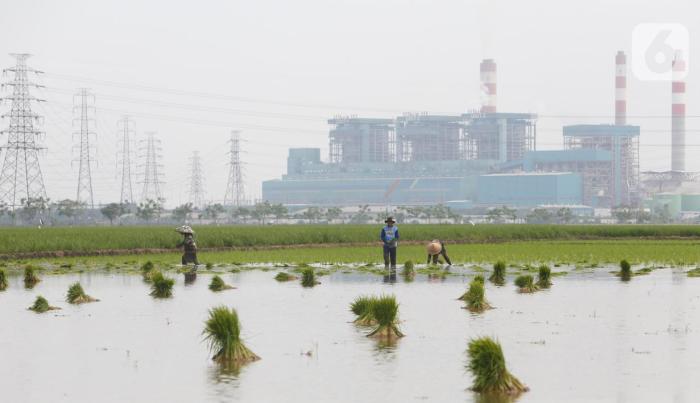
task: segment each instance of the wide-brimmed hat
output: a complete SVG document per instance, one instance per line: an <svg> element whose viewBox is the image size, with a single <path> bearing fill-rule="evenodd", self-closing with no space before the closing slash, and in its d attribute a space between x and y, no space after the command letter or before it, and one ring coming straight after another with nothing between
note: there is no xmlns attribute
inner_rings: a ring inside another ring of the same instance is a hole
<svg viewBox="0 0 700 403"><path fill-rule="evenodd" d="M179 227L178 227L174 230L177 232L183 234L194 234L194 232L190 226L184 225Z"/></svg>
<svg viewBox="0 0 700 403"><path fill-rule="evenodd" d="M390 223L388 222L394 223L396 222L393 217L394 216L389 216L389 218L388 216L384 222L386 223Z"/></svg>
<svg viewBox="0 0 700 403"><path fill-rule="evenodd" d="M427 246L427 250L428 254L432 255L436 255L440 253L442 251L442 247L439 241L435 240L432 240Z"/></svg>

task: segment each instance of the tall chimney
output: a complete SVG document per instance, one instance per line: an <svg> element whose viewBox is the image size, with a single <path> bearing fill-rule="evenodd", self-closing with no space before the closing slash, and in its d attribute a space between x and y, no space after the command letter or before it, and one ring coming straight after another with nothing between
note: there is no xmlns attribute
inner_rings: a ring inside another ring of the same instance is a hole
<svg viewBox="0 0 700 403"><path fill-rule="evenodd" d="M627 87L627 73L626 56L623 51L618 51L615 58L615 63L616 67L615 72L615 125L626 125Z"/></svg>
<svg viewBox="0 0 700 403"><path fill-rule="evenodd" d="M686 114L685 95L686 88L684 78L686 71L686 63L680 51L675 54L672 64L672 146L671 167L672 171L686 171L685 160L685 118Z"/></svg>
<svg viewBox="0 0 700 403"><path fill-rule="evenodd" d="M481 113L497 113L497 87L496 83L497 71L496 62L492 59L484 59L480 65L480 73L482 96L482 102Z"/></svg>

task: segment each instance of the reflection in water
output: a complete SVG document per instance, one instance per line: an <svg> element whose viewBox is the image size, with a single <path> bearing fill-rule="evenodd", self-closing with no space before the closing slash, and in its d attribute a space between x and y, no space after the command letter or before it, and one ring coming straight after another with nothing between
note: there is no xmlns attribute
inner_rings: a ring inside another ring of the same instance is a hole
<svg viewBox="0 0 700 403"><path fill-rule="evenodd" d="M241 370L241 365L215 365L208 368L209 380L212 386L210 390L211 395L221 402L227 402L235 399L238 390L240 386L240 381L239 377Z"/></svg>
<svg viewBox="0 0 700 403"><path fill-rule="evenodd" d="M184 273L184 280L186 285L193 285L197 278L197 274L196 271L192 271Z"/></svg>
<svg viewBox="0 0 700 403"><path fill-rule="evenodd" d="M388 274L386 276L385 274L383 279L384 283L388 283L393 284L397 282L397 277L396 272L397 271L393 270Z"/></svg>
<svg viewBox="0 0 700 403"><path fill-rule="evenodd" d="M474 393L474 403L512 403L519 399L519 395L513 395L493 393Z"/></svg>

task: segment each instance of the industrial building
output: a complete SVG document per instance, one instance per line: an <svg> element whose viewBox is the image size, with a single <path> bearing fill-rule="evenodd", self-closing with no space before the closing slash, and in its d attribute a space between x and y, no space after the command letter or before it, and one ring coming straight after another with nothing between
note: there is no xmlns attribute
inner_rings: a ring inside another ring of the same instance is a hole
<svg viewBox="0 0 700 403"><path fill-rule="evenodd" d="M391 119L382 118L338 117L329 120L329 156L323 163L320 148L290 148L286 176L263 182L263 198L271 202L292 205L333 205L350 206L362 204L391 205L420 205L439 204L469 206L505 205L524 208L549 205L566 206L584 206L610 208L621 205L635 205L640 202L639 153L640 126L626 125L626 56L621 52L615 56L615 124L593 124L564 126L562 134L562 150L536 150L537 132L537 115L528 113L504 113L497 110L496 62L490 59L482 61L480 71L483 103L480 111L456 115L407 114Z"/></svg>

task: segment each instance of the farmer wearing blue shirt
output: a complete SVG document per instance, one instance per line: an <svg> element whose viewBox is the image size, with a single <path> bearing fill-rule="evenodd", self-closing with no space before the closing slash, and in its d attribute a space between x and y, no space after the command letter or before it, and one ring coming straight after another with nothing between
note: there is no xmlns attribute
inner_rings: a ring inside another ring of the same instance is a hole
<svg viewBox="0 0 700 403"><path fill-rule="evenodd" d="M391 270L396 271L396 255L399 236L398 227L394 225L395 221L393 217L389 216L385 221L386 225L381 231L380 238L383 242L383 253L385 265L385 269L389 269L389 264L391 264Z"/></svg>

